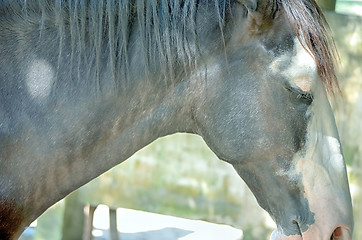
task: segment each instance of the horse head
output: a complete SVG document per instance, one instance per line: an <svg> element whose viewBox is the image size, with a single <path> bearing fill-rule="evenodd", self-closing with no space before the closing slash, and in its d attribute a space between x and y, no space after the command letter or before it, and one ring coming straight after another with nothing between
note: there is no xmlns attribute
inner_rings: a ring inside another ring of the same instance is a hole
<svg viewBox="0 0 362 240"><path fill-rule="evenodd" d="M315 2L310 0L295 1L242 0L235 3L230 15L232 24L225 31L225 51L226 59L223 63L211 61L206 66L208 83L201 87L203 99L198 99L195 115L199 133L219 158L231 163L253 192L260 206L265 209L276 222L277 226L270 239L308 240L351 239L353 224L351 201L345 164L333 114L328 99L328 92L338 91L333 64L333 43L328 39L326 23L322 13Z"/></svg>

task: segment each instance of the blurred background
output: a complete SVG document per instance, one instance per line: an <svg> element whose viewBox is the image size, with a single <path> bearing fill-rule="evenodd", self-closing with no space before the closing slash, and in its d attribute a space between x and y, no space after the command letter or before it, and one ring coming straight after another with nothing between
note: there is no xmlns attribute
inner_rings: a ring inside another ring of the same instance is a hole
<svg viewBox="0 0 362 240"><path fill-rule="evenodd" d="M108 213L108 208L113 209L126 208L181 217L191 219L199 219L214 223L226 224L242 230L244 240L268 240L274 225L268 215L260 208L252 194L230 165L220 161L208 148L200 137L186 134L177 134L156 141L136 154L130 159L112 169L62 200L47 211L22 235L21 240L40 239L64 240L81 239L87 219L85 212L101 204L99 211L103 208L103 213L96 213L94 219L94 225L107 221L109 227L109 218L104 216L104 212ZM355 231L354 240L362 239L362 107L362 0L320 0L319 3L325 11L340 55L339 75L340 85L343 94L332 101L335 116L348 168L351 192L353 200L355 221ZM117 216L126 214L125 210L118 210ZM100 232L99 239L105 239ZM90 204L91 208L84 208Z"/></svg>

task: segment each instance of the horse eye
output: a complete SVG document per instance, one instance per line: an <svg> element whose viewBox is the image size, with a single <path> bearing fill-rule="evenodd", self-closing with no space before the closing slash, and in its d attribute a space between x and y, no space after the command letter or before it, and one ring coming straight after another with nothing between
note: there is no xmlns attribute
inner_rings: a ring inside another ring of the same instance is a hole
<svg viewBox="0 0 362 240"><path fill-rule="evenodd" d="M300 98L308 100L312 102L313 100L313 96L311 92L301 92L303 93L298 93L297 99L298 98Z"/></svg>
<svg viewBox="0 0 362 240"><path fill-rule="evenodd" d="M314 98L312 93L311 91L305 92L307 91L304 91L298 87L296 86L292 86L289 82L287 83L286 83L285 87L292 95L296 96L297 99L300 99L306 101L306 102L309 106L313 101Z"/></svg>

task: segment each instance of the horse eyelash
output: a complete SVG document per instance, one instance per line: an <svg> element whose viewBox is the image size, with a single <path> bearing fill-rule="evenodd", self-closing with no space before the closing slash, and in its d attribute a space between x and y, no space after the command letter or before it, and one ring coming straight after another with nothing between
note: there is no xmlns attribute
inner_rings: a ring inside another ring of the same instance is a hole
<svg viewBox="0 0 362 240"><path fill-rule="evenodd" d="M307 92L297 87L291 86L290 83L287 83L285 87L289 92L297 94L297 98L307 100L311 102L313 101L314 97L312 93L313 92L307 91Z"/></svg>
<svg viewBox="0 0 362 240"><path fill-rule="evenodd" d="M301 98L305 99L310 100L312 101L314 97L313 97L312 93L308 92L304 93L298 93L297 99L298 98L300 99Z"/></svg>

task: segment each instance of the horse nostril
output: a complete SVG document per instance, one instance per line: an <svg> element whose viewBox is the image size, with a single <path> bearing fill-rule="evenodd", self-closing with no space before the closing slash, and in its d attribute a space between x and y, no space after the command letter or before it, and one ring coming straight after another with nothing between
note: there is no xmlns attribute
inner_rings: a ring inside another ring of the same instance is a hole
<svg viewBox="0 0 362 240"><path fill-rule="evenodd" d="M341 227L337 227L333 232L330 238L330 240L336 240L340 239L340 238L342 235L342 229Z"/></svg>

